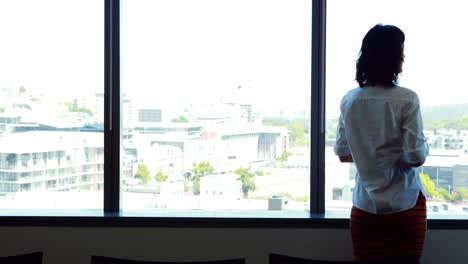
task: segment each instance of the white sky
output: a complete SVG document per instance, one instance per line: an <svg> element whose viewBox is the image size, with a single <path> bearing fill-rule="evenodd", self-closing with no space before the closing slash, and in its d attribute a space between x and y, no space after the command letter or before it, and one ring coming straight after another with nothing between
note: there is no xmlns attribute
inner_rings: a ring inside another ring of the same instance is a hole
<svg viewBox="0 0 468 264"><path fill-rule="evenodd" d="M410 88L419 94L422 105L461 103L468 103L468 94L466 80L466 73L468 69L468 36L466 28L468 24L468 1L462 0L446 0L442 2L435 0L353 0L328 0L327 27L327 114L332 115L337 113L339 101L346 91L358 86L354 79L355 65L362 39L369 29L378 23L397 25L406 34L405 49L405 63L400 81L400 85Z"/></svg>
<svg viewBox="0 0 468 264"><path fill-rule="evenodd" d="M145 98L156 102L197 101L214 101L218 98L229 97L240 85L245 92L239 94L240 100L271 105L306 106L310 104L308 98L310 87L310 63L311 2L307 0L180 0L155 1L151 0L123 0L122 5L122 42L121 46L122 62L122 87L129 93L148 94Z"/></svg>
<svg viewBox="0 0 468 264"><path fill-rule="evenodd" d="M122 30L121 34L122 62L122 87L125 92L135 94L142 100L153 104L201 101L214 101L232 94L240 84L245 92L238 95L244 100L274 108L278 106L303 107L309 105L310 69L310 0L122 0ZM454 103L467 103L468 98L465 94L465 76L468 60L468 38L466 33L468 0L446 0L443 5L437 0L328 0L327 59L327 114L336 113L339 100L344 93L357 85L354 81L355 62L363 36L376 23L395 24L406 33L406 60L401 84L417 91L423 104ZM24 86L38 91L45 91L52 97L64 97L103 90L103 1L93 0L0 0L0 88Z"/></svg>
<svg viewBox="0 0 468 264"><path fill-rule="evenodd" d="M104 34L103 18L104 6L104 1L90 0L71 1L59 0L0 0L0 88L16 88L23 85L27 89L46 92L49 97L65 97L92 91L103 91L103 84L104 64L103 60Z"/></svg>

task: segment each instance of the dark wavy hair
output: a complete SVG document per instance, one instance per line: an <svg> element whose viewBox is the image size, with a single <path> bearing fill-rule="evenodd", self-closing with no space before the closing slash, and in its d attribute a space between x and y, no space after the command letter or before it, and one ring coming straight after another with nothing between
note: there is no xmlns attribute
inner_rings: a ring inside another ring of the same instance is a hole
<svg viewBox="0 0 468 264"><path fill-rule="evenodd" d="M405 36L402 30L395 26L378 24L369 30L363 39L359 57L356 62L356 81L358 82L360 87L381 85L379 86L390 87L395 86L398 82L399 73L402 73L402 66L404 59L404 46Z"/></svg>

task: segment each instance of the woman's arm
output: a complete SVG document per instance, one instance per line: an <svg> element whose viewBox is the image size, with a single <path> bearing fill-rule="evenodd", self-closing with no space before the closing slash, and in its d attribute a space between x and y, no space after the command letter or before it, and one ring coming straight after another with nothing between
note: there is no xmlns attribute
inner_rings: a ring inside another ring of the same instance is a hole
<svg viewBox="0 0 468 264"><path fill-rule="evenodd" d="M423 161L418 163L408 164L408 165L412 167L419 167L423 165L425 161Z"/></svg>
<svg viewBox="0 0 468 264"><path fill-rule="evenodd" d="M419 97L415 94L413 101L409 103L403 113L402 126L403 152L401 158L404 162L413 167L418 167L424 164L425 160L428 155L428 146L425 138L423 132L423 127L422 120L419 103Z"/></svg>
<svg viewBox="0 0 468 264"><path fill-rule="evenodd" d="M348 156L339 156L340 161L343 163L352 163L354 162L352 156L350 155L346 155Z"/></svg>
<svg viewBox="0 0 468 264"><path fill-rule="evenodd" d="M341 113L340 115L337 126L336 143L335 141L334 151L335 153L339 158L341 162L353 162L351 155L351 153L346 137L346 132L343 117Z"/></svg>

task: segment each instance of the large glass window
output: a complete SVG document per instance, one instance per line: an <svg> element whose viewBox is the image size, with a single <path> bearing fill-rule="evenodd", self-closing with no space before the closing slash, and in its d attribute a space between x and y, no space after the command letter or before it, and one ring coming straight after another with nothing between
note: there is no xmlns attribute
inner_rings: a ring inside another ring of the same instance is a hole
<svg viewBox="0 0 468 264"><path fill-rule="evenodd" d="M0 208L56 208L61 209L80 208L103 208L103 138L104 100L103 94L104 56L104 2L92 0L73 1L65 0L15 0L13 1L0 1L0 190Z"/></svg>
<svg viewBox="0 0 468 264"><path fill-rule="evenodd" d="M238 210L308 210L310 186L310 107L311 73L311 0L240 0L232 1L202 0L198 1L184 0L173 1L123 0L121 8L122 155L121 170L123 209Z"/></svg>
<svg viewBox="0 0 468 264"><path fill-rule="evenodd" d="M131 215L156 215L165 209L164 216L230 216L263 217L267 216L306 217L309 208L316 214L324 205L308 196L324 195L326 212L349 213L356 172L353 164L339 162L333 152L340 100L347 91L358 86L354 80L355 64L363 36L376 23L395 24L406 33L405 62L400 84L416 91L420 95L426 135L430 148L430 156L420 170L420 176L428 192L428 209L432 217L468 217L468 104L463 87L463 74L466 69L468 38L463 27L468 21L463 12L468 6L464 1L449 0L442 6L435 0L424 1L254 0L111 0L107 1L85 0L16 0L0 2L0 177L0 208L19 209L102 209L105 202L107 213L121 210ZM321 186L321 166L311 166L311 154L317 154L311 135L319 135L321 131L311 131L311 123L320 120L322 98L311 98L311 92L320 93L320 56L312 56L311 51L321 52L321 33L326 33L326 144L324 153L318 153L318 161L325 155L326 184ZM109 141L107 156L106 195L104 195L104 138ZM326 32L321 32L321 17L321 6L327 2ZM318 66L316 86L311 87L312 64ZM120 123L116 125L114 104L120 99ZM311 100L318 101L317 112L311 113ZM116 161L112 150L120 148L120 160ZM317 36L316 42L312 42L312 25ZM120 129L120 139L113 132ZM121 193L115 192L118 183Z"/></svg>
<svg viewBox="0 0 468 264"><path fill-rule="evenodd" d="M463 33L468 22L465 12L468 8L468 4L464 1L453 0L447 1L442 5L437 1L376 1L368 0L346 1L329 0L327 4L327 104L326 114L327 120L326 173L326 210L350 211L355 171L353 164L340 164L332 149L336 134L336 127L341 97L349 90L358 86L354 79L355 65L362 39L368 30L377 23L390 24L400 27L406 33L405 50L405 61L399 85L412 89L420 95L425 131L430 147L430 154L420 172L429 195L428 204L429 213L436 217L440 215L456 215L468 211L468 96L464 87L468 56L468 37Z"/></svg>

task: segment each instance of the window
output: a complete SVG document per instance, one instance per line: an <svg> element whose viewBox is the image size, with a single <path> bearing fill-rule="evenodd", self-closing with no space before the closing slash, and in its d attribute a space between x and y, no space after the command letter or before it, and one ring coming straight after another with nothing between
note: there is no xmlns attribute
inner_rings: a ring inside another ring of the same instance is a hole
<svg viewBox="0 0 468 264"><path fill-rule="evenodd" d="M35 208L58 209L59 215L98 216L93 218L77 218L79 223L127 224L136 216L138 224L212 223L203 217L236 217L253 219L254 225L276 227L278 222L326 227L347 226L356 169L353 165L339 163L333 152L339 100L348 89L355 87L354 70L361 40L369 28L379 22L398 25L407 33L406 58L401 84L414 89L420 94L431 151L431 155L421 172L433 198L427 205L433 217L466 219L468 187L466 103L461 86L468 41L461 26L467 24L461 10L467 9L464 2L452 0L442 7L432 0L424 2L425 12L413 17L422 4L400 0L396 1L278 0L160 0L82 0L17 0L0 2L0 25L11 25L0 29L0 129L0 208L20 209L20 215ZM450 16L437 20L431 18L441 15L441 9L450 6ZM251 223L235 219L220 223ZM437 220L442 228L453 224ZM0 221L16 224L18 219L8 222L2 215ZM13 210L0 210L4 215Z"/></svg>
<svg viewBox="0 0 468 264"><path fill-rule="evenodd" d="M337 119L339 114L339 101L346 91L358 86L354 80L355 64L362 39L367 31L377 23L392 24L401 28L406 33L405 50L405 61L399 85L412 89L417 92L420 98L426 137L430 146L430 154L420 171L429 196L429 213L431 217L453 217L465 213L468 205L468 145L464 144L468 138L468 101L466 91L462 89L466 69L468 36L457 33L463 31L468 21L462 10L466 10L468 6L464 1L446 1L442 6L436 1L374 1L368 0L346 1L328 0L327 5L327 93L326 126L327 130L326 161L326 210L349 211L351 206L352 188L354 184L355 167L349 164L340 164L332 149L334 143ZM419 11L424 7L424 12Z"/></svg>
<svg viewBox="0 0 468 264"><path fill-rule="evenodd" d="M94 151L103 148L104 137L102 129L104 104L102 98L103 90L103 68L104 2L92 0L77 1L61 0L14 0L16 1L0 1L0 31L2 39L0 45L0 160L0 173L6 176L0 178L0 208L23 208L27 209L42 208L54 209L87 208L103 208L103 193L97 187L103 182L98 177L103 171L81 171L89 176L84 181L71 183L75 176L75 170L85 164L99 165L103 163L103 157L97 157L94 152L90 153L91 160L85 160L83 156L75 156L66 162L63 153L75 152L82 153L90 149Z"/></svg>
<svg viewBox="0 0 468 264"><path fill-rule="evenodd" d="M288 201L283 210L309 210L310 176L310 131L311 41L311 1L267 0L218 1L214 0L155 1L123 0L121 29L122 135L123 156L121 162L123 189L123 209L153 209L160 208L190 210L214 210L259 211L278 210L269 206L269 198L278 197Z"/></svg>

